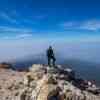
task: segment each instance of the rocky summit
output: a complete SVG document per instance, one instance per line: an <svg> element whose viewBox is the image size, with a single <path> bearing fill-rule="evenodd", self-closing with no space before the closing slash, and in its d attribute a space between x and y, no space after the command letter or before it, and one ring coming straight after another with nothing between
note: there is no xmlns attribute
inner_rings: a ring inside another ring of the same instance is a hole
<svg viewBox="0 0 100 100"><path fill-rule="evenodd" d="M75 77L75 73L73 70L66 67L66 69L64 68L63 70L62 66L58 65L54 67L50 67L46 65L33 64L26 73L26 71L23 71L21 72L10 69L3 69L5 68L0 69L0 100L100 100L100 98L99 89L97 89L94 87L95 89L92 88L92 89L88 89L91 87L87 87L83 88L85 86L82 86L80 82L76 81L77 80ZM91 90L94 89L94 91Z"/></svg>

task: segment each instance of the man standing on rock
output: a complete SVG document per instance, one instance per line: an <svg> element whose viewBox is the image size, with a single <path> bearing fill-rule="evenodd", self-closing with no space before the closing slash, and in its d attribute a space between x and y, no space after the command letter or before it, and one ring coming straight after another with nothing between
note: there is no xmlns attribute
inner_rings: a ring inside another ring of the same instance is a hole
<svg viewBox="0 0 100 100"><path fill-rule="evenodd" d="M50 66L51 66L51 62L52 60L52 65L55 66L55 61L56 61L53 50L51 46L50 45L47 51L48 64Z"/></svg>

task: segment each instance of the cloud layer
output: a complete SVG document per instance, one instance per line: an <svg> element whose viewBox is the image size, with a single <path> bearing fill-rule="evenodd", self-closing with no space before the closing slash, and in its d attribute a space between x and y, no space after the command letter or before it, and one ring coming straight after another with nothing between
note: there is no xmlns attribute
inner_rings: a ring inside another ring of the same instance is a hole
<svg viewBox="0 0 100 100"><path fill-rule="evenodd" d="M58 24L60 23L59 22L55 23L50 23L50 26L48 20L44 25L44 21L47 17L48 19L48 16L44 14L34 14L34 16L29 16L29 18L27 17L23 18L21 13L19 13L15 10L13 10L9 12L5 11L0 12L0 21L2 18L5 22L9 22L5 24L5 25L1 23L0 26L0 37L3 39L25 39L29 38L28 39L33 37L33 36L37 34L39 35L37 36L45 34L44 35L46 36L44 37L49 36L47 37L51 36L55 37L59 32L60 29L64 29L59 33L64 33L64 31L66 35L66 31L64 30L69 30L73 31L73 33L77 30L78 32L79 30L81 35L82 33L80 32L87 31L85 32L88 33L88 31L95 32L99 32L100 30L100 20L94 19L90 20L74 21L68 20L70 21L63 21L65 22L59 21L63 23ZM56 28L54 28L50 27L52 26ZM43 38L41 36L39 37ZM73 38L73 34L72 34L72 35Z"/></svg>
<svg viewBox="0 0 100 100"><path fill-rule="evenodd" d="M66 29L71 29L76 30L74 29L81 30L94 31L100 31L100 20L86 20L84 21L79 21L81 22L77 21L79 22L75 21L71 21L65 22L59 25L63 28Z"/></svg>
<svg viewBox="0 0 100 100"><path fill-rule="evenodd" d="M31 29L26 28L28 29L25 28L20 28L10 27L0 26L0 31L1 35L0 33L2 39L16 39L27 38L31 38L33 36L33 32L35 32Z"/></svg>

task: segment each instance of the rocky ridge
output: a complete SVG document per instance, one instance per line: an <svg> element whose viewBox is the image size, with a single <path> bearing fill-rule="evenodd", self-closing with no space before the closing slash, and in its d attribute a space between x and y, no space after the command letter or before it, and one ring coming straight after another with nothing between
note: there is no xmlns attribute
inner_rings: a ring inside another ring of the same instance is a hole
<svg viewBox="0 0 100 100"><path fill-rule="evenodd" d="M63 67L59 65L55 67L50 67L45 65L33 64L29 69L29 71L27 72L22 72L14 71L10 69L4 69L0 70L0 100L100 100L100 95L98 94L94 94L89 91L83 90L78 87L72 84L75 79L75 74L72 70L68 68L64 69L61 68Z"/></svg>

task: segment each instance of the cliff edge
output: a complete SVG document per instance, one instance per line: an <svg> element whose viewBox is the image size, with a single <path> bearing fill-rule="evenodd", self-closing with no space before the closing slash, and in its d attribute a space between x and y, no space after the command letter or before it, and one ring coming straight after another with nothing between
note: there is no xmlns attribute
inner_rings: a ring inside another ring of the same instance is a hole
<svg viewBox="0 0 100 100"><path fill-rule="evenodd" d="M71 69L68 68L64 69L59 65L55 67L50 67L46 65L33 64L26 73L26 71L24 71L20 72L9 69L0 69L0 100L100 100L100 98L99 89L98 89L95 87L93 91L89 88L91 87L84 87L87 85L83 86L81 81L79 84L79 80L76 80L75 77L75 72ZM99 91L96 91L97 90Z"/></svg>

